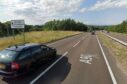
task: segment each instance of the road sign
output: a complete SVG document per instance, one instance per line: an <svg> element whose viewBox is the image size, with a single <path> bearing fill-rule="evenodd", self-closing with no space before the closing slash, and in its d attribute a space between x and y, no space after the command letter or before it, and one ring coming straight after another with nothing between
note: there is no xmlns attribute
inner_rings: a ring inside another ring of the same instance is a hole
<svg viewBox="0 0 127 84"><path fill-rule="evenodd" d="M11 28L14 29L19 29L22 28L20 29L25 28L25 24L24 20L11 20Z"/></svg>
<svg viewBox="0 0 127 84"><path fill-rule="evenodd" d="M25 21L23 20L11 20L11 28L13 33L13 37L15 41L15 31L13 30L18 29L23 30L23 34L24 44L25 42Z"/></svg>

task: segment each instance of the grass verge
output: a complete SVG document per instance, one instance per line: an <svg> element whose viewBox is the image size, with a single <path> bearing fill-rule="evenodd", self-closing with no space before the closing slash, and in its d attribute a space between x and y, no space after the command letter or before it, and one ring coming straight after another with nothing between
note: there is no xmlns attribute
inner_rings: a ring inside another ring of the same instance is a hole
<svg viewBox="0 0 127 84"><path fill-rule="evenodd" d="M116 56L115 57L118 61L120 64L120 66L121 64L125 71L126 69L127 71L127 47L115 41L110 38L109 38L103 34L99 32L98 35L100 40L102 41L103 45L107 47L114 55L112 56Z"/></svg>
<svg viewBox="0 0 127 84"><path fill-rule="evenodd" d="M44 43L56 40L67 37L73 35L81 33L81 32L67 31L36 31L38 32L32 31L34 32L29 32L25 33L26 41L26 42L37 43ZM9 45L20 44L18 43L23 43L23 35L17 35L16 34L15 39L14 41L13 37L1 38L0 41L0 50L1 50L9 46Z"/></svg>

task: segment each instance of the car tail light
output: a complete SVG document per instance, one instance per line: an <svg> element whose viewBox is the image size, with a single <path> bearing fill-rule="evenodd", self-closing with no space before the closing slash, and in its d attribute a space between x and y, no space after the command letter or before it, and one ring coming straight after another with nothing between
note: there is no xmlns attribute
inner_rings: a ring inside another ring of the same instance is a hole
<svg viewBox="0 0 127 84"><path fill-rule="evenodd" d="M11 64L11 69L14 70L19 70L20 67L18 63L14 62Z"/></svg>

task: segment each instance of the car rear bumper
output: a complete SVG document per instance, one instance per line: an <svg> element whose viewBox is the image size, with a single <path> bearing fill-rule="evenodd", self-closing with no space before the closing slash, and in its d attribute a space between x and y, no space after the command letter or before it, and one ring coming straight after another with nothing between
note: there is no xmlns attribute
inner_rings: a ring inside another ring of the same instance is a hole
<svg viewBox="0 0 127 84"><path fill-rule="evenodd" d="M0 70L0 76L7 78L13 78L18 76L17 73L18 72L8 72Z"/></svg>

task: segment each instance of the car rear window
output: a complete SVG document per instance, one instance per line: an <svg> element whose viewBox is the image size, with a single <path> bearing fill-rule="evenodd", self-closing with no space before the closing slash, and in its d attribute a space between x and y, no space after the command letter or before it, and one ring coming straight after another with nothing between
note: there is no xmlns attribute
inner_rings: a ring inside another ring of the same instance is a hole
<svg viewBox="0 0 127 84"><path fill-rule="evenodd" d="M2 50L4 51L0 51L0 62L9 62L13 61L16 56L16 55L18 52L10 50Z"/></svg>

